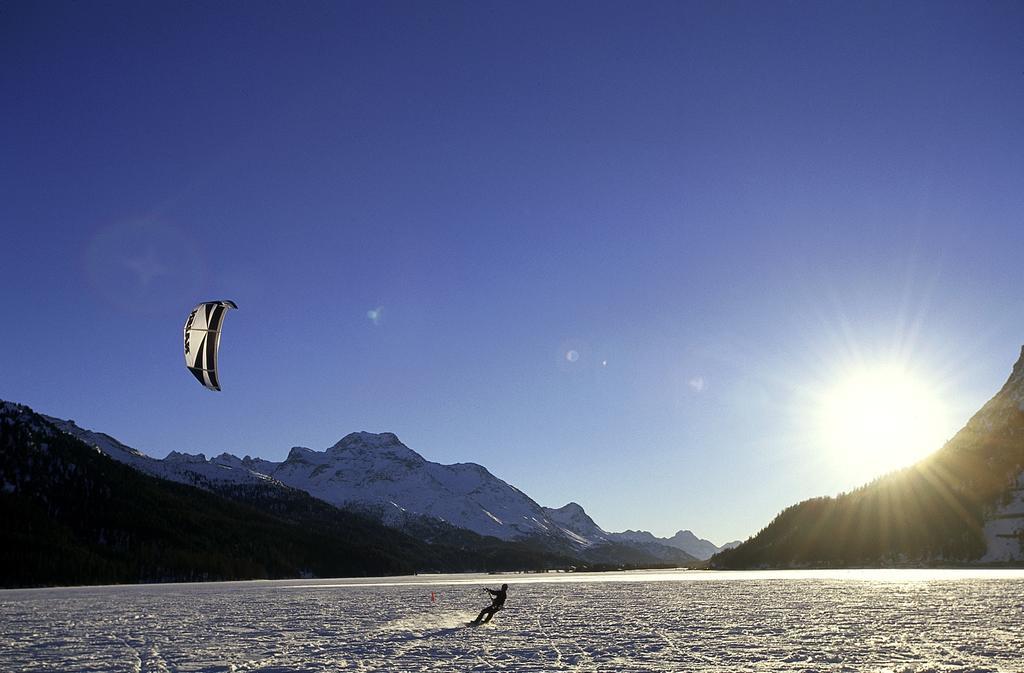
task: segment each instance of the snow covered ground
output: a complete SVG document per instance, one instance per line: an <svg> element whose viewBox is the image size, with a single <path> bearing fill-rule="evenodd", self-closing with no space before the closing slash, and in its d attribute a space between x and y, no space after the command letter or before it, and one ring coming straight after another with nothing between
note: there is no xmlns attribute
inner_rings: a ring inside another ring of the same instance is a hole
<svg viewBox="0 0 1024 673"><path fill-rule="evenodd" d="M987 552L981 560L988 563L995 562L1018 562L1023 559L1019 532L1024 528L1024 472L1018 476L1015 488L1010 491L1008 502L1000 506L986 521L984 531L987 543Z"/></svg>
<svg viewBox="0 0 1024 673"><path fill-rule="evenodd" d="M223 583L0 591L0 671L240 672L245 671L766 671L1024 672L1024 570L926 571L652 572L582 575L430 576L379 579ZM481 587L510 583L508 606L488 625L471 629L462 625L488 602Z"/></svg>

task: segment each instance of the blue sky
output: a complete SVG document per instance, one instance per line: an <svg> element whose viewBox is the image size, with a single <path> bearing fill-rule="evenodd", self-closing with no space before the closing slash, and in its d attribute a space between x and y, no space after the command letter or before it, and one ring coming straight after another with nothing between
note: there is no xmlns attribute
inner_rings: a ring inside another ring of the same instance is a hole
<svg viewBox="0 0 1024 673"><path fill-rule="evenodd" d="M549 507L577 500L606 529L644 528L665 536L686 527L719 543L753 534L789 503L857 486L877 473L856 456L833 456L813 431L818 397L847 367L899 361L935 390L949 412L936 422L952 433L1002 384L1024 340L1024 42L1024 8L1018 3L107 3L6 3L0 10L0 288L9 319L3 333L0 396L108 433L155 456L175 450L283 458L294 444L323 450L351 430L392 431L431 461L480 463ZM202 389L182 366L181 326L196 301L233 298L221 350L222 393Z"/></svg>

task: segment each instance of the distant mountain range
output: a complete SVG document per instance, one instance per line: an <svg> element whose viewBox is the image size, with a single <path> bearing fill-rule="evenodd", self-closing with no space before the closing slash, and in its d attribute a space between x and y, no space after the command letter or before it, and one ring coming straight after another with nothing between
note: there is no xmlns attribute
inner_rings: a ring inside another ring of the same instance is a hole
<svg viewBox="0 0 1024 673"><path fill-rule="evenodd" d="M833 497L814 498L785 509L761 532L737 547L714 555L709 563L712 568L811 567L989 564L1023 565L1024 561L1024 349L1002 389L985 404L951 440L935 453L912 466L880 478L852 492Z"/></svg>
<svg viewBox="0 0 1024 673"><path fill-rule="evenodd" d="M660 561L684 563L708 558L722 548L682 530L672 538L657 538L646 532L609 533L598 526L576 502L556 509L540 506L523 492L491 474L484 466L473 463L446 465L428 461L400 441L393 433L352 432L324 451L294 446L282 463L224 453L209 459L204 455L172 452L163 460L153 459L105 434L85 430L70 421L45 417L52 425L117 459L151 475L214 490L237 484L278 484L298 489L339 508L358 511L398 530L421 531L439 523L508 541L534 540L561 550L579 551L615 545L644 550Z"/></svg>
<svg viewBox="0 0 1024 673"><path fill-rule="evenodd" d="M311 576L441 571L642 567L688 564L719 548L685 530L667 540L642 532L610 533L601 529L577 503L547 509L477 464L440 465L426 460L390 434L352 433L322 452L296 446L281 463L223 453L215 458L174 452L159 461L103 433L80 428L74 422L41 415L22 405L0 401L0 511L6 543L0 555L0 584L7 586L132 581Z"/></svg>
<svg viewBox="0 0 1024 673"><path fill-rule="evenodd" d="M700 560L708 559L715 554L726 549L730 549L742 544L739 540L729 542L719 546L706 539L699 538L689 530L680 531L670 538L659 538L648 532L628 530L624 532L612 534L613 539L621 541L627 541L637 544L660 544L670 546L682 550Z"/></svg>

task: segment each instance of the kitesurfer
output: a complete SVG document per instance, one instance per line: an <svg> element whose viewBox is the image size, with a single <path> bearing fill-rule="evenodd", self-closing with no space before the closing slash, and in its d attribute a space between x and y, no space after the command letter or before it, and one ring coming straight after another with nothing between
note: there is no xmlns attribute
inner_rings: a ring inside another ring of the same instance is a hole
<svg viewBox="0 0 1024 673"><path fill-rule="evenodd" d="M484 608L473 622L470 622L471 626L489 622L495 613L503 608L507 595L508 584L502 584L501 588L497 590L486 588L485 589L491 596L492 604Z"/></svg>

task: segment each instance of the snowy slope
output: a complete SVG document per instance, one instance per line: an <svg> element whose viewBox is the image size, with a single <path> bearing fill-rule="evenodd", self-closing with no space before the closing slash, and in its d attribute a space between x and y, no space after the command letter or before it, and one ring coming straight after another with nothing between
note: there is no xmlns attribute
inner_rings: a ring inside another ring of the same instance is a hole
<svg viewBox="0 0 1024 673"><path fill-rule="evenodd" d="M1008 502L997 509L985 523L984 532L988 550L981 561L991 563L1024 561L1024 550L1021 542L1024 538L1024 472L1017 479Z"/></svg>

